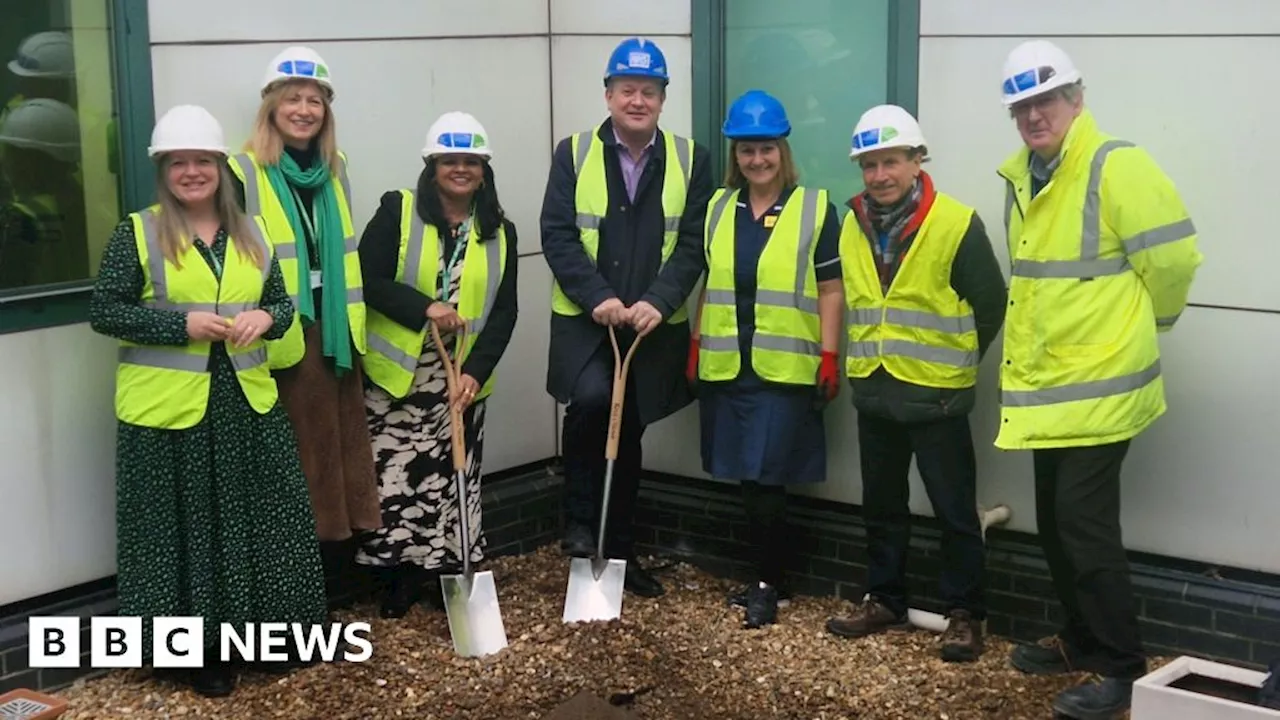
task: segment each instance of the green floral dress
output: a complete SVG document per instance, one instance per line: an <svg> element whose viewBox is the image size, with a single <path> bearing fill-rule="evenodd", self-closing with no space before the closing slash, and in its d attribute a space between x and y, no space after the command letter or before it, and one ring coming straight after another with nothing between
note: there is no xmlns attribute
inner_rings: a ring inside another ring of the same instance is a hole
<svg viewBox="0 0 1280 720"><path fill-rule="evenodd" d="M322 569L312 511L291 425L279 403L263 416L252 409L242 391L222 342L214 344L210 359L211 387L206 417L190 430L164 430L119 423L117 443L117 545L119 614L144 618L144 657L150 659L152 616L203 616L207 649L218 644L219 623L234 623L243 633L243 622L324 622L326 609ZM90 307L90 321L95 332L139 344L184 345L187 341L185 313L140 307L144 281L131 221L127 219L118 226L106 247ZM275 320L265 339L281 338L293 315L278 264L274 259L260 304ZM197 241L197 248L209 263L210 251L223 261L229 240L221 229L210 248Z"/></svg>

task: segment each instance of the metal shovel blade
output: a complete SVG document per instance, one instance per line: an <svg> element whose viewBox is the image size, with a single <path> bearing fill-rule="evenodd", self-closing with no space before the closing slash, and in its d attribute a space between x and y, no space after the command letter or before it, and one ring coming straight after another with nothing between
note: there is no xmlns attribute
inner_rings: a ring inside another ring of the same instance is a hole
<svg viewBox="0 0 1280 720"><path fill-rule="evenodd" d="M564 623L579 622L604 621L620 618L624 587L626 560L597 558L572 558L570 566L570 572L563 617Z"/></svg>
<svg viewBox="0 0 1280 720"><path fill-rule="evenodd" d="M495 653L507 647L508 643L500 611L494 577L491 570L471 574L470 580L465 574L441 575L441 581L447 616L455 651L459 655L465 657L477 657Z"/></svg>

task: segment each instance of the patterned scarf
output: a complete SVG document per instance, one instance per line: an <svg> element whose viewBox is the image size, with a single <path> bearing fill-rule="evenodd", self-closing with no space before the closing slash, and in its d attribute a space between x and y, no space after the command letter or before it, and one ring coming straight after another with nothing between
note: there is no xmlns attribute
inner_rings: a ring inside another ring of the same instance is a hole
<svg viewBox="0 0 1280 720"><path fill-rule="evenodd" d="M923 192L923 180L919 176L908 193L891 205L881 205L872 198L869 192L865 191L857 198L860 208L859 219L867 236L871 241L883 289L886 293L896 270L902 234L919 207ZM882 244L879 239L882 234L887 236L887 242Z"/></svg>

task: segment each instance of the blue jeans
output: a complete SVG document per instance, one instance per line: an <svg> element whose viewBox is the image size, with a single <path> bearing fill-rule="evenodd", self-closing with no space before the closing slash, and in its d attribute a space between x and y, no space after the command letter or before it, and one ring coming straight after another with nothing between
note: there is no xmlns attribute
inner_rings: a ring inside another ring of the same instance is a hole
<svg viewBox="0 0 1280 720"><path fill-rule="evenodd" d="M967 416L950 417L937 422L908 424L858 413L858 429L863 490L863 506L868 538L869 559L867 592L900 616L907 612L906 566L911 524L909 501L909 468L913 453L937 520L942 524L942 566L939 592L948 612L959 609L969 611L977 621L986 618L984 591L985 550L976 504L976 460Z"/></svg>

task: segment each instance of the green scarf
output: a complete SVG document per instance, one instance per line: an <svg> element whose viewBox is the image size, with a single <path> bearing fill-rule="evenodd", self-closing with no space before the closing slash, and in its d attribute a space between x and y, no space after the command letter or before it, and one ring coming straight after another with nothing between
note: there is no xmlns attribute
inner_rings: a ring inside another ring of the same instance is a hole
<svg viewBox="0 0 1280 720"><path fill-rule="evenodd" d="M323 356L334 358L336 374L339 378L353 367L349 324L346 303L347 290L344 266L345 234L329 167L321 160L307 170L302 170L288 153L282 153L279 164L266 167L271 186L280 200L296 239L299 292L297 312L310 323L315 322L315 307L311 289L309 248L300 209L290 185L314 190L310 217L314 228L314 239L318 248L322 282L322 327Z"/></svg>

